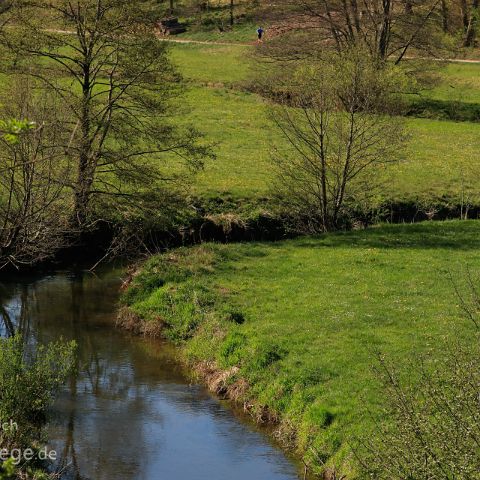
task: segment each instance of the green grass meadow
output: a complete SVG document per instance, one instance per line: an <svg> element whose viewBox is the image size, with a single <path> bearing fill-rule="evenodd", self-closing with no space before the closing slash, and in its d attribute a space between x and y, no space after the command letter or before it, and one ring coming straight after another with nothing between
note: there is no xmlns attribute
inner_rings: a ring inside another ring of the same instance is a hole
<svg viewBox="0 0 480 480"><path fill-rule="evenodd" d="M462 63L446 63L441 69L439 73L440 78L440 82L432 88L421 92L425 96L437 100L473 103L480 103L480 64L472 63Z"/></svg>
<svg viewBox="0 0 480 480"><path fill-rule="evenodd" d="M327 461L354 475L355 463L352 457L349 442L372 431L372 419L380 410L383 399L371 368L380 352L407 377L412 376L421 353L438 359L450 339L468 338L472 326L463 318L451 279L464 285L467 266L474 271L480 267L480 224L475 221L452 221L375 227L367 230L310 237L270 244L203 245L171 252L148 261L124 299L136 313L154 323L160 316L167 325L167 335L171 340L184 341L185 354L192 361L214 361L222 368L240 367L236 377L246 379L249 386L248 397L282 416L281 430L294 425L296 449L309 458L310 446Z"/></svg>
<svg viewBox="0 0 480 480"><path fill-rule="evenodd" d="M195 183L195 194L201 197L227 196L247 201L267 197L274 175L271 160L272 148L288 148L285 141L270 120L268 103L261 97L237 87L248 78L251 69L250 48L242 46L203 45L193 44L172 44L171 56L189 84L185 98L189 113L180 121L193 124L206 135L206 139L215 144L216 160L209 161ZM409 139L402 162L389 167L385 173L385 182L380 201L385 202L418 202L422 204L457 203L464 201L479 205L480 198L476 184L480 170L480 123L414 118L407 118L406 123ZM479 83L475 73L480 71L480 65L450 64L441 71L443 82L434 90L427 92L431 98L448 99L448 85L470 85L470 81ZM479 92L469 87L471 100Z"/></svg>

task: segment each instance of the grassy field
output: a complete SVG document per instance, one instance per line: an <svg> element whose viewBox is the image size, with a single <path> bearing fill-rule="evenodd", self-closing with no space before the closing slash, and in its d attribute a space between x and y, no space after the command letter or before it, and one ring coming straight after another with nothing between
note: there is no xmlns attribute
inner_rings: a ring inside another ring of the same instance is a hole
<svg viewBox="0 0 480 480"><path fill-rule="evenodd" d="M184 341L185 354L193 361L213 360L221 369L240 368L230 382L246 379L249 386L246 396L282 415L283 422L280 429L286 437L290 426L294 425L297 451L304 453L311 447L325 459L342 466L342 471L352 473L355 469L348 442L353 436L365 437L372 427L370 414L376 414L382 400L370 366L375 363L375 352L382 352L408 376L420 352L429 352L435 359L441 354L445 339L468 337L471 327L462 317L449 275L462 283L467 264L474 270L480 267L480 223L453 221L402 226L382 226L368 230L306 238L270 244L206 245L175 251L149 259L124 299L136 313L150 322L161 320L167 324L167 335L171 340Z"/></svg>
<svg viewBox="0 0 480 480"><path fill-rule="evenodd" d="M458 63L447 63L440 71L440 80L439 84L428 90L421 92L423 96L437 100L448 101L472 103L480 103L480 64Z"/></svg>
<svg viewBox="0 0 480 480"><path fill-rule="evenodd" d="M186 98L190 111L184 120L197 126L216 147L217 159L208 163L196 182L195 193L202 197L226 196L247 201L266 197L274 174L270 160L273 146L286 149L286 143L270 121L268 104L259 96L235 87L248 77L249 69L248 60L249 48L239 46L194 45L175 44L172 48L172 57L190 84ZM475 204L480 204L480 196L476 187L480 164L480 124L474 123L408 118L406 122L410 137L402 163L388 168L385 174L385 186L379 202L410 202L424 205L458 203L463 200ZM446 79L453 72L467 68L466 78L474 78L474 70L471 65L460 64L448 66Z"/></svg>
<svg viewBox="0 0 480 480"><path fill-rule="evenodd" d="M250 68L247 58L251 48L247 46L231 45L223 45L185 44L179 43L173 45L171 49L171 57L175 64L177 64L185 78L191 83L215 87L231 86L247 79Z"/></svg>
<svg viewBox="0 0 480 480"><path fill-rule="evenodd" d="M191 25L188 31L182 34L178 35L178 38L200 41L211 41L228 43L251 44L257 43L256 30L262 25L258 25L250 21L235 25L234 29L229 28L228 21L224 16L222 21L217 21L217 25L214 24L208 26L202 25L199 26ZM222 25L223 31L219 30L218 25Z"/></svg>
<svg viewBox="0 0 480 480"><path fill-rule="evenodd" d="M251 57L255 47L237 44L227 45L170 43L171 57L187 81L186 95L178 108L179 114L178 121L193 126L206 134L206 141L213 143L217 159L207 161L205 170L200 173L194 184L194 194L201 199L226 198L245 204L263 202L268 199L274 174L271 158L273 148L285 149L288 145L270 120L268 103L258 95L250 93L244 87L255 67ZM423 206L457 204L463 202L480 205L480 195L476 187L480 164L480 123L443 121L429 119L407 118L406 122L410 135L403 162L385 171L384 190L378 198L379 203L409 203ZM422 94L427 98L444 101L454 100L455 96L449 92L457 89L472 105L480 95L477 90L480 65L464 64L450 64L441 71L443 80L439 86Z"/></svg>

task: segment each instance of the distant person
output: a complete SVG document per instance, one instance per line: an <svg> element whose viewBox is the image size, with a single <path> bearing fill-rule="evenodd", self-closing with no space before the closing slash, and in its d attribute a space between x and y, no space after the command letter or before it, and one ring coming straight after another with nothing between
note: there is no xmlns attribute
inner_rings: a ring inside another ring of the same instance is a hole
<svg viewBox="0 0 480 480"><path fill-rule="evenodd" d="M258 38L257 43L263 43L263 39L264 33L265 32L262 27L261 27L257 29L257 34Z"/></svg>

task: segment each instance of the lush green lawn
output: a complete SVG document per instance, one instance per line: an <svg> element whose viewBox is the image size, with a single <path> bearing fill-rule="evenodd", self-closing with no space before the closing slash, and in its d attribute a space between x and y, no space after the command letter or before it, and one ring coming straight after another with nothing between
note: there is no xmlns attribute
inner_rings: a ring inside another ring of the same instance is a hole
<svg viewBox="0 0 480 480"><path fill-rule="evenodd" d="M204 26L197 26L193 25L184 33L177 36L177 38L194 40L199 41L207 41L223 43L231 43L252 44L256 43L257 37L256 30L261 26L249 21L238 23L231 29L225 16L222 17L223 22L217 20L217 25L223 24L224 31L221 31L216 25Z"/></svg>
<svg viewBox="0 0 480 480"><path fill-rule="evenodd" d="M172 61L180 67L182 73L187 80L193 83L197 83L220 87L224 85L229 85L237 83L247 79L249 71L249 65L247 57L250 51L250 47L234 45L219 45L183 44L179 43L172 45L171 54Z"/></svg>
<svg viewBox="0 0 480 480"><path fill-rule="evenodd" d="M478 181L480 170L480 124L422 119L408 119L407 126L410 136L406 151L405 160L391 169L391 188L385 188L384 195L385 199L404 200L420 200L425 203L436 203L443 197L457 202L461 201L463 191L465 199L478 204L480 200L480 194Z"/></svg>
<svg viewBox="0 0 480 480"><path fill-rule="evenodd" d="M325 458L342 465L346 471L354 470L347 439L353 435L365 437L372 426L369 414L377 411L383 399L371 371L376 352L384 353L389 361L400 366L403 374L411 376L411 366L417 362L419 352L429 351L436 357L441 354L446 339L468 337L471 326L462 317L449 275L463 283L467 264L474 271L480 267L480 223L462 221L396 226L382 226L367 230L267 244L205 245L173 252L149 260L127 294L126 300L138 314L151 321L160 318L169 325L167 333L171 339L186 339L185 350L189 358L196 360L215 360L221 368L241 367L235 379L246 378L250 387L249 394L260 403L283 415L284 425L296 425L298 450L302 452L310 445Z"/></svg>
<svg viewBox="0 0 480 480"><path fill-rule="evenodd" d="M195 190L199 196L231 196L235 198L258 198L268 195L268 190L274 175L271 161L272 147L286 148L286 142L272 124L269 118L268 105L259 96L233 90L192 87L187 96L191 111L186 119L204 132L209 140L215 143L216 160L208 162L205 169L196 180ZM480 124L422 119L407 119L407 126L410 136L403 161L399 165L390 166L386 172L382 200L401 202L422 200L425 204L438 202L445 197L454 202L460 202L463 190L466 200L479 204L478 176L480 172Z"/></svg>
<svg viewBox="0 0 480 480"><path fill-rule="evenodd" d="M270 155L272 142L281 142L281 138L273 128L268 116L268 110L263 100L256 95L233 90L200 88L191 88L187 97L192 109L186 120L197 126L215 146L216 160L208 162L204 171L199 176L195 185L196 192L202 196L231 196L235 198L257 198L266 194L271 177Z"/></svg>
<svg viewBox="0 0 480 480"><path fill-rule="evenodd" d="M440 69L438 73L440 80L439 84L432 88L422 92L422 95L436 100L472 103L480 103L480 64L458 63L448 63Z"/></svg>
<svg viewBox="0 0 480 480"><path fill-rule="evenodd" d="M269 118L268 105L261 97L236 88L228 88L248 78L248 47L237 46L193 45L172 45L172 57L191 84L186 97L190 111L183 121L191 123L206 134L208 140L216 144L217 159L207 163L205 171L198 177L195 188L197 194L205 197L230 196L236 199L257 199L266 196L274 174L270 160L273 147L281 149L286 148L286 143ZM476 123L444 121L408 118L406 122L410 137L402 164L390 167L385 173L385 185L380 201L436 203L449 201L460 203L463 196L469 202L480 203L480 198L477 181L480 170L480 125ZM448 67L447 71L460 72L465 68L464 76L469 79L480 66L459 64ZM472 99L476 91L471 90Z"/></svg>

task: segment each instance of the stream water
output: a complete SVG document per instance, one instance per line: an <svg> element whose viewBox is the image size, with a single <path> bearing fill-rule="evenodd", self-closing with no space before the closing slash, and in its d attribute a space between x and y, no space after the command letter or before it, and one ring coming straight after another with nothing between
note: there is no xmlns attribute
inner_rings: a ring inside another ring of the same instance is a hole
<svg viewBox="0 0 480 480"><path fill-rule="evenodd" d="M191 385L176 362L171 347L163 343L132 337L115 329L113 324L120 283L120 272L111 270L98 277L83 273L61 272L49 276L14 279L0 283L0 292L3 309L0 313L0 335L7 335L11 329L20 330L28 341L45 343L58 338L74 339L78 342L77 372L69 381L52 410L48 433L50 447L57 451L58 459L55 468L63 470L65 479L89 480L298 480L297 466L270 442L267 435L198 385Z"/></svg>

